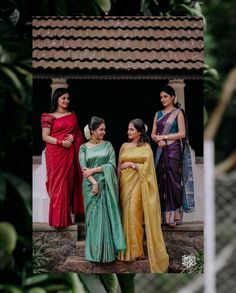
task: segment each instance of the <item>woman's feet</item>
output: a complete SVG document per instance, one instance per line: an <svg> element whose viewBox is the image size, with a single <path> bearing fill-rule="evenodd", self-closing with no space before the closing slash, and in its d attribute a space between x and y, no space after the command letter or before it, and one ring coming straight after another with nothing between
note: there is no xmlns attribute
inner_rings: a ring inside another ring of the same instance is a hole
<svg viewBox="0 0 236 293"><path fill-rule="evenodd" d="M177 220L175 221L177 225L181 225L182 224L182 220Z"/></svg>
<svg viewBox="0 0 236 293"><path fill-rule="evenodd" d="M168 226L172 228L174 228L178 225L177 224L176 222L172 223L167 223Z"/></svg>

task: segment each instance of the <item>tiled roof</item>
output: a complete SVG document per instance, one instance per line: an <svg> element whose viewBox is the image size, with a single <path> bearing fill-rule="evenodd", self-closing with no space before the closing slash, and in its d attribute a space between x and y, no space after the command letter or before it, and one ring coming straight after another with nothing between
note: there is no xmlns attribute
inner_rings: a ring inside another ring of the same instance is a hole
<svg viewBox="0 0 236 293"><path fill-rule="evenodd" d="M197 72L202 70L203 64L203 21L201 17L139 17L141 16L87 17L83 16L77 17L54 17L33 17L33 66L34 72L58 71L62 70L68 72L81 72L86 71L87 73L96 71L117 72L137 71L142 72L184 71L189 72L193 71Z"/></svg>

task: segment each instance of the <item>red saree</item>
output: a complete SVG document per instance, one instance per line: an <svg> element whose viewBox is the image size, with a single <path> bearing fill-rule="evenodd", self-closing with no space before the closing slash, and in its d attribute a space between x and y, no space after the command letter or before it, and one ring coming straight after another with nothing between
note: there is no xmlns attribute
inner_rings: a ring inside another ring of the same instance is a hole
<svg viewBox="0 0 236 293"><path fill-rule="evenodd" d="M49 215L49 225L55 227L66 227L72 224L71 213L75 214L84 213L84 209L82 191L82 173L80 167L78 156L80 146L83 142L82 134L78 127L77 119L74 113L58 118L46 113L43 113L41 119L41 128L46 127L51 129L50 135L60 140L64 140L67 134L72 134L74 138L73 145L69 148L65 148L61 146L48 143L46 143L46 156L47 176L46 187L50 198Z"/></svg>

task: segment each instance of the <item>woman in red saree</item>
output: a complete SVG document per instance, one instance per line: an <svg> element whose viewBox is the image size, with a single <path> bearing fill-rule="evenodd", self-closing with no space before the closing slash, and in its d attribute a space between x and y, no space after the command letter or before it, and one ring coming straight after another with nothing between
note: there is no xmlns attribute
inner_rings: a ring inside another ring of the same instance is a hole
<svg viewBox="0 0 236 293"><path fill-rule="evenodd" d="M46 186L48 194L50 198L49 215L49 225L56 228L65 227L73 224L72 221L71 214L83 214L84 210L82 192L82 174L78 158L78 154L80 146L83 142L82 134L78 126L76 114L67 110L70 100L68 90L63 88L55 89L52 99L50 113L43 113L41 118L42 136L43 139L46 143L46 159L47 177Z"/></svg>

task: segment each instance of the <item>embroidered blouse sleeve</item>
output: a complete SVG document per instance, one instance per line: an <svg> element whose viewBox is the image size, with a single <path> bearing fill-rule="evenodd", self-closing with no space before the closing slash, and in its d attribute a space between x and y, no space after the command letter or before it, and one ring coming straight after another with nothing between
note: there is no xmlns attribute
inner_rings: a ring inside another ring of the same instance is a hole
<svg viewBox="0 0 236 293"><path fill-rule="evenodd" d="M50 115L46 113L43 113L41 117L41 128L51 128L52 126L53 117Z"/></svg>

